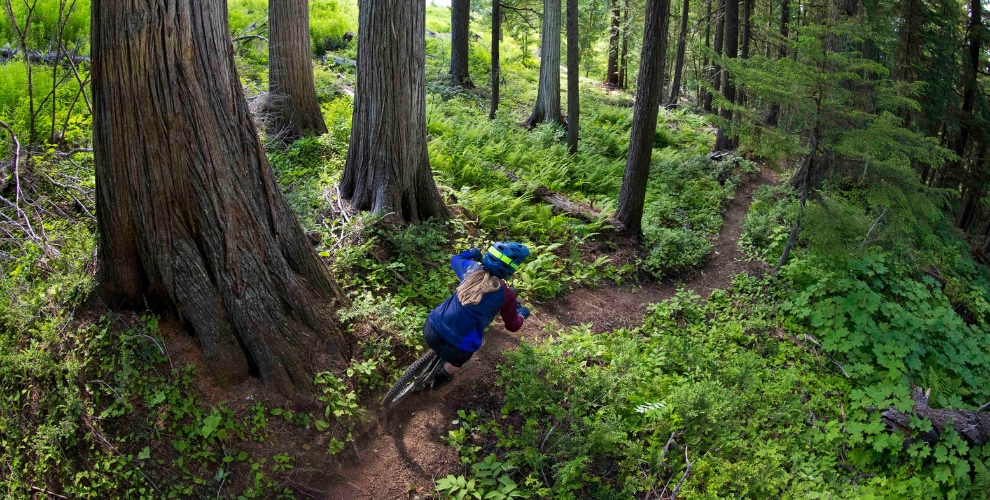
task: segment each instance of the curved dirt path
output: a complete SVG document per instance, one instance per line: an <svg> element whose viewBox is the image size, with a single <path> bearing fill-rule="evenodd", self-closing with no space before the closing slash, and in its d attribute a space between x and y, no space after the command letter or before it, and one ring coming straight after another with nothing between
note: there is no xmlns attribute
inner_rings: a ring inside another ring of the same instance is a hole
<svg viewBox="0 0 990 500"><path fill-rule="evenodd" d="M493 324L486 334L484 346L451 384L440 390L413 396L386 416L378 416L364 435L358 437L351 450L325 463L333 469L301 468L295 485L303 496L314 498L343 499L386 499L409 498L431 493L436 478L462 473L457 453L443 441L457 416L458 409L491 399L491 385L497 365L504 360L503 351L517 347L521 338L531 341L545 337L545 326L552 323L568 326L590 323L595 333L641 324L648 305L670 298L682 285L706 298L714 289L729 287L734 276L742 272L757 272L759 266L743 259L737 245L753 194L759 185L777 182L775 174L762 168L760 173L742 185L724 215L724 222L705 269L683 281L674 281L605 285L591 289L582 288L534 308L534 313L518 334L511 334Z"/></svg>

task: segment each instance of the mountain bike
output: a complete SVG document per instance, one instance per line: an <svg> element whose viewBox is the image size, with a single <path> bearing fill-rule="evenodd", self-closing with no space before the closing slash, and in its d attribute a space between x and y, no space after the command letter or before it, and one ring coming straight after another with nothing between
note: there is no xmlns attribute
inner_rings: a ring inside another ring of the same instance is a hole
<svg viewBox="0 0 990 500"><path fill-rule="evenodd" d="M434 350L428 348L426 352L409 367L387 393L382 401L382 405L388 410L393 408L409 395L429 387L438 373L443 369L444 362Z"/></svg>

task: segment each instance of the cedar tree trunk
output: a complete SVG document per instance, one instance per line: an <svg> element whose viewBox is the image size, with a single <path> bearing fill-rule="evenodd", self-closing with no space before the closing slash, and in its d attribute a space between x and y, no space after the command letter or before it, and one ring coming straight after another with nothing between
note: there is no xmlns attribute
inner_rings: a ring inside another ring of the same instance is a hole
<svg viewBox="0 0 990 500"><path fill-rule="evenodd" d="M400 0L362 0L359 12L360 40L357 57L357 81L352 122L352 132L344 171L340 183L341 195L350 201L352 208L382 214L396 214L407 222L416 222L433 217L447 219L449 212L438 192L431 172L427 152L425 106L425 3Z"/></svg>
<svg viewBox="0 0 990 500"><path fill-rule="evenodd" d="M605 84L614 88L619 88L618 62L620 39L620 34L621 12L619 4L619 0L611 0L610 13L609 41Z"/></svg>
<svg viewBox="0 0 990 500"><path fill-rule="evenodd" d="M668 106L676 106L679 97L682 73L684 63L686 48L686 39L688 27L690 0L684 0L682 11L680 32L678 42L676 60L673 79L670 94L668 101Z"/></svg>
<svg viewBox="0 0 990 500"><path fill-rule="evenodd" d="M469 76L469 69L468 65L469 53L470 0L452 0L451 7L451 44L451 59L449 76L452 84L468 87L473 86Z"/></svg>
<svg viewBox="0 0 990 500"><path fill-rule="evenodd" d="M637 92L634 108L629 150L620 195L617 216L627 234L638 237L641 233L641 226L645 200L646 189L658 116L659 106L662 100L662 76L666 58L670 0L647 0L643 45L641 55L641 65L637 81Z"/></svg>
<svg viewBox="0 0 990 500"><path fill-rule="evenodd" d="M165 8L119 0L92 1L92 46L94 159L97 184L98 236L98 277L101 295L108 304L140 307L145 297L170 303L201 344L209 367L222 385L237 383L252 373L287 396L312 385L314 368L325 357L342 364L349 356L349 341L333 311L344 299L279 191L252 121L235 67L223 0L178 0Z"/></svg>
<svg viewBox="0 0 990 500"><path fill-rule="evenodd" d="M567 78L568 124L568 140L569 150L572 155L578 151L580 102L579 78L580 54L578 26L578 11L577 0L567 0L567 21L566 25L567 47L567 62L568 74Z"/></svg>
<svg viewBox="0 0 990 500"><path fill-rule="evenodd" d="M265 108L265 126L271 136L291 141L309 133L323 135L327 130L316 94L312 64L309 22L308 0L269 0L269 92Z"/></svg>
<svg viewBox="0 0 990 500"><path fill-rule="evenodd" d="M560 62L561 0L544 0L544 12L542 26L541 59L537 98L533 112L527 122L531 128L545 121L554 122L564 124L560 101Z"/></svg>
<svg viewBox="0 0 990 500"><path fill-rule="evenodd" d="M499 46L501 35L501 4L500 0L493 0L492 15L492 37L491 60L491 83L492 87L489 119L495 119L499 103L500 81L500 50Z"/></svg>
<svg viewBox="0 0 990 500"><path fill-rule="evenodd" d="M739 0L726 0L724 18L725 30L724 35L725 57L731 59L737 58L738 52L739 30ZM733 113L731 109L724 106L721 110L721 116L726 124L718 129L714 151L732 149L732 140L726 132L726 127L731 126ZM730 105L736 102L736 90L728 71L723 71L722 93L725 101Z"/></svg>

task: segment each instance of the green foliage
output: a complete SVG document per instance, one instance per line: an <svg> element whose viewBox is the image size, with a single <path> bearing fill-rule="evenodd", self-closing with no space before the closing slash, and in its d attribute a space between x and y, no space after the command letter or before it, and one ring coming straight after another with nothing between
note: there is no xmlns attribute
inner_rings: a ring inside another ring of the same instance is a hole
<svg viewBox="0 0 990 500"><path fill-rule="evenodd" d="M824 350L841 360L844 372L863 386L870 386L869 397L861 396L865 403L881 406L893 394L912 384L930 387L928 380L948 379L962 383L949 392L936 391L934 399L947 406L958 406L964 401L977 405L990 398L990 316L981 315L966 323L943 292L939 283L929 275L918 276L887 254L876 254L849 261L834 271L805 260L795 262L787 268L785 276L794 282L797 291L783 306L819 339ZM983 293L983 311L990 302L990 293Z"/></svg>
<svg viewBox="0 0 990 500"><path fill-rule="evenodd" d="M870 398L879 391L857 378L846 378L806 335L804 343L787 332L802 320L789 306L775 306L787 289L741 277L730 292L715 291L706 303L687 291L653 307L641 328L594 335L584 327L558 333L547 342L511 353L500 380L506 391L502 417L484 425L506 455L504 460L519 464L522 472L550 478L551 498L626 498L640 495L669 480L675 482L685 473L685 457L693 464L680 493L686 498L758 497L865 498L876 496L903 498L980 494L985 475L983 463L990 447L970 447L951 431L935 447L916 442L906 447L903 436L885 431L878 414L865 411L867 405L903 404L904 400L889 396Z"/></svg>
<svg viewBox="0 0 990 500"><path fill-rule="evenodd" d="M329 51L333 51L343 48L345 44L343 38L345 33L349 31L357 32L357 8L352 2L341 0L318 0L309 2L310 18L310 28L313 50L316 55L322 55Z"/></svg>

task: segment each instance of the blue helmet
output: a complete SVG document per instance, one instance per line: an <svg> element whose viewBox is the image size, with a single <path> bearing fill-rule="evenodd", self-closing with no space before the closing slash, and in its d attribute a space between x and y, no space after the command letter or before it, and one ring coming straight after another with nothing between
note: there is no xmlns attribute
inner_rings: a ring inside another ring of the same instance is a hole
<svg viewBox="0 0 990 500"><path fill-rule="evenodd" d="M519 266L530 254L529 250L524 244L513 242L496 242L489 248L487 253L483 256L482 263L493 275L503 279L507 279L517 270Z"/></svg>

